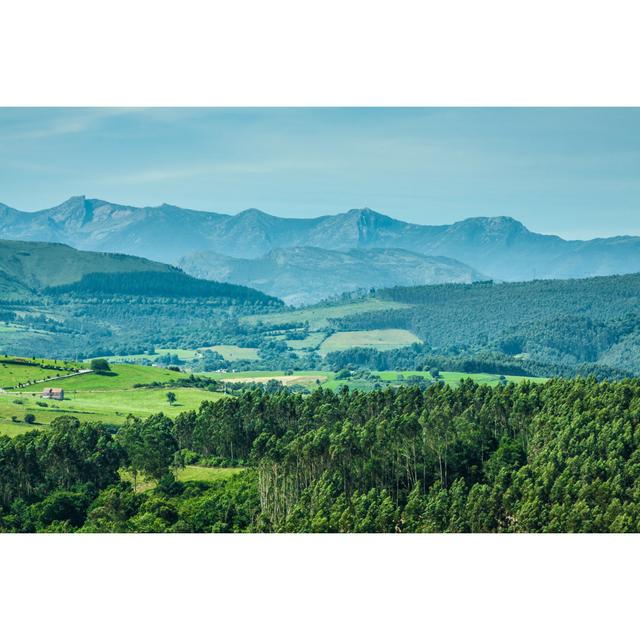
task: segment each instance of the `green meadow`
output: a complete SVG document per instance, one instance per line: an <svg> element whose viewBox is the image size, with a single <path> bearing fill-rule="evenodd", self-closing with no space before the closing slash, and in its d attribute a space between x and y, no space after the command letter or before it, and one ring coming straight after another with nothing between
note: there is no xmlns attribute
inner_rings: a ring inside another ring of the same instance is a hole
<svg viewBox="0 0 640 640"><path fill-rule="evenodd" d="M154 363L160 356L173 355L185 362L193 361L202 357L204 351L214 351L221 355L225 360L232 362L242 360L259 360L258 349L240 347L233 345L222 345L215 345L196 349L168 348L156 348L154 354L146 354L142 353L111 356L104 357L111 363L129 364L132 363Z"/></svg>
<svg viewBox="0 0 640 640"><path fill-rule="evenodd" d="M285 312L271 314L246 316L242 318L242 322L253 325L261 322L265 325L278 325L288 323L301 323L308 322L310 328L315 330L325 328L329 323L329 319L338 318L355 314L382 310L404 308L410 305L372 298L356 302L330 306L324 305Z"/></svg>
<svg viewBox="0 0 640 640"><path fill-rule="evenodd" d="M105 374L87 373L59 380L55 385L64 389L65 399L61 401L41 398L41 390L54 384L50 382L34 384L15 391L0 393L0 433L13 436L34 428L45 428L54 419L62 415L71 415L83 420L100 421L111 424L121 424L130 413L143 417L161 412L172 417L186 410L195 409L205 400L218 400L223 394L196 388L171 387L171 383L189 375L151 366L113 364L112 371ZM34 378L21 369L32 371L35 367L24 365L6 365L14 367L14 376L25 381ZM155 382L166 383L168 388L134 387L141 384L150 384ZM169 404L166 393L170 388L176 395L176 402ZM23 420L27 414L35 415L35 424L29 424Z"/></svg>
<svg viewBox="0 0 640 640"><path fill-rule="evenodd" d="M77 363L44 359L40 358L36 359L24 358L0 357L0 388L5 388L12 387L35 380L42 380L46 379L55 382L56 378L72 373L80 367ZM69 370L60 370L49 368L54 366ZM50 384L44 386L53 386Z"/></svg>
<svg viewBox="0 0 640 640"><path fill-rule="evenodd" d="M151 366L127 364L111 364L111 371L101 374L90 372L66 378L33 384L14 390L6 390L19 382L23 384L40 376L62 373L41 367L55 362L39 360L37 365L13 363L0 360L0 378L5 390L0 395L0 434L14 436L34 428L46 428L53 419L62 415L71 415L87 421L98 421L115 425L121 424L129 414L145 417L161 411L172 418L186 410L197 409L204 400L215 401L222 397L223 393L197 388L177 386L177 382L190 374ZM333 371L314 371L254 370L238 372L199 374L219 381L261 383L276 380L287 386L305 387L310 390L319 387L336 390L346 386L354 390L368 391L386 385L410 384L412 376L432 380L431 373L423 371L388 371L358 372L339 380ZM395 330L357 332L360 346L375 345L378 349L409 342L416 338L410 332ZM455 387L464 378L470 378L478 383L493 385L501 383L501 376L493 374L470 374L442 371L439 379ZM338 332L326 339L332 349L352 345L354 338L347 332ZM62 401L41 398L42 389L51 386L58 386L64 389L65 397ZM546 378L529 378L522 376L504 376L508 382L518 382L528 379L542 383ZM166 397L169 390L176 394L176 400L171 405ZM24 421L28 413L36 417L33 425ZM158 387L139 386L158 382L168 386Z"/></svg>
<svg viewBox="0 0 640 640"><path fill-rule="evenodd" d="M383 350L395 349L422 342L419 338L407 330L397 329L383 329L381 330L349 331L337 332L328 337L321 345L319 350L322 355L332 352L345 350L358 347L368 347Z"/></svg>
<svg viewBox="0 0 640 640"><path fill-rule="evenodd" d="M71 415L87 421L99 421L111 424L121 424L129 414L143 417L160 412L173 417L186 410L197 409L204 400L213 401L219 399L223 394L194 388L175 388L176 400L173 404L168 404L166 388L142 388L133 389L65 391L65 400L58 401L40 398L40 394L32 392L25 392L17 394L0 394L0 433L15 435L29 429L46 427L53 419L62 415ZM24 422L24 416L29 413L35 415L37 423L30 425ZM36 402L45 402L47 407L40 406ZM12 422L13 415L19 422Z"/></svg>
<svg viewBox="0 0 640 640"><path fill-rule="evenodd" d="M117 390L130 389L136 384L149 384L155 382L161 382L165 383L188 377L187 374L157 367L141 365L113 364L110 372L100 374L91 372L66 379L60 385L66 393L72 391L95 390ZM45 382L28 387L28 391L39 391L52 385Z"/></svg>

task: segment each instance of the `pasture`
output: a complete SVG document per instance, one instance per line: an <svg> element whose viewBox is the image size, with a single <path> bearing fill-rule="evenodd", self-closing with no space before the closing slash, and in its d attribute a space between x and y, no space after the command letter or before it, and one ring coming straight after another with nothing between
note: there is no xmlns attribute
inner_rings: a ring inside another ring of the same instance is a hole
<svg viewBox="0 0 640 640"><path fill-rule="evenodd" d="M142 417L161 412L173 418L184 411L198 408L204 400L217 401L223 394L196 388L172 388L177 400L170 406L166 396L168 388L141 388L135 389L98 390L69 391L63 401L44 400L36 393L31 392L0 394L0 433L15 435L33 428L44 428L55 418L64 415L71 415L85 421L99 421L116 425L120 424L131 414ZM24 416L29 413L36 415L36 424L30 426L24 422ZM12 422L12 416L16 416L19 422ZM46 403L47 407L39 406L37 402Z"/></svg>
<svg viewBox="0 0 640 640"><path fill-rule="evenodd" d="M89 373L74 377L61 381L60 386L64 389L65 394L71 391L95 390L114 390L131 389L136 384L149 384L155 382L165 383L188 377L188 374L173 371L159 367L139 365L113 364L110 371L103 374ZM40 391L52 384L40 383L27 387L27 391Z"/></svg>
<svg viewBox="0 0 640 640"><path fill-rule="evenodd" d="M218 400L222 394L196 388L171 388L176 395L176 402L170 405L166 396L168 388L134 387L139 384L149 384L157 382L170 384L189 375L156 367L137 365L122 365L114 364L106 374L88 373L59 380L55 386L63 387L65 399L61 401L40 398L41 391L54 383L50 382L37 383L11 392L0 393L0 434L15 435L34 428L45 428L55 418L62 415L73 415L82 420L100 421L111 424L121 424L130 413L143 417L160 412L173 417L185 410L195 409L205 400ZM9 367L14 367L13 375L15 379L31 380L36 366L8 364L0 369L6 372ZM30 425L24 422L25 414L35 414L36 424Z"/></svg>
<svg viewBox="0 0 640 640"><path fill-rule="evenodd" d="M422 342L419 338L407 330L397 329L384 329L380 330L354 331L337 332L328 337L320 346L319 351L323 356L330 352L346 350L351 348L360 347L368 347L380 350L386 350L399 348L413 344Z"/></svg>
<svg viewBox="0 0 640 640"><path fill-rule="evenodd" d="M0 388L5 388L17 386L19 384L24 384L34 380L50 380L55 383L56 378L72 373L80 367L76 363L57 360L2 357L0 360ZM65 371L48 367L62 367Z"/></svg>
<svg viewBox="0 0 640 640"><path fill-rule="evenodd" d="M242 360L259 360L258 349L245 347L240 347L233 345L215 345L215 346L205 348L216 352L226 360L232 362Z"/></svg>
<svg viewBox="0 0 640 640"><path fill-rule="evenodd" d="M310 328L316 330L325 328L329 324L329 320L355 314L390 309L404 308L411 305L372 298L365 300L351 303L339 304L332 306L324 305L279 313L245 316L240 320L245 323L253 325L261 322L265 325L276 325L292 323L301 323L308 322Z"/></svg>

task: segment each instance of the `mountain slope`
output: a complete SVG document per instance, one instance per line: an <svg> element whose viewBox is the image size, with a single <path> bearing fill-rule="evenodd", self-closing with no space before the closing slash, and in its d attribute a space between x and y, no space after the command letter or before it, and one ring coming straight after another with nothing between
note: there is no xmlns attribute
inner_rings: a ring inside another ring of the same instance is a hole
<svg viewBox="0 0 640 640"><path fill-rule="evenodd" d="M284 249L276 249L257 259L232 258L211 252L195 253L181 260L178 265L193 276L204 278L210 278L243 284L281 298L289 304L309 304L347 291L401 285L436 284L448 282L467 283L483 279L482 275L470 267L452 259L426 256L399 249L353 249L347 252L332 251L311 247L296 247Z"/></svg>
<svg viewBox="0 0 640 640"><path fill-rule="evenodd" d="M188 297L215 297L271 304L282 304L262 293L246 287L194 278L176 267L129 255L80 251L66 245L55 243L0 240L0 294L6 298L32 295L34 291L49 293L75 292L89 294L107 293L111 294Z"/></svg>
<svg viewBox="0 0 640 640"><path fill-rule="evenodd" d="M368 209L354 209L341 214L310 219L278 218L252 208L234 216L183 209L166 204L158 207L134 207L77 197L55 207L40 212L24 213L0 204L0 238L64 242L80 249L128 253L175 264L189 253L207 251L237 258L258 258L275 249L298 247L309 247L344 252L354 249L395 248L433 256L446 256L468 264L491 278L505 280L522 280L538 278L566 278L625 273L640 271L640 238L627 236L580 241L568 241L556 236L533 233L510 217L472 218L449 225L430 226L406 223Z"/></svg>
<svg viewBox="0 0 640 640"><path fill-rule="evenodd" d="M36 289L70 283L79 280L88 273L103 272L133 272L142 271L179 272L176 267L128 255L80 251L66 245L55 243L0 240L0 271L4 276L31 289Z"/></svg>

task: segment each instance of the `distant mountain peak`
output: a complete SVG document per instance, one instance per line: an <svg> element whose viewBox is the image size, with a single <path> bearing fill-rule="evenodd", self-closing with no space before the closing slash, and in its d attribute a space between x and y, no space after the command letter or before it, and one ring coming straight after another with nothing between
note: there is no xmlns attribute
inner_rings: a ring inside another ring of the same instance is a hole
<svg viewBox="0 0 640 640"><path fill-rule="evenodd" d="M85 195L74 195L76 196L72 196L62 203L60 206L65 206L63 205L71 204L84 203L86 199L87 199Z"/></svg>
<svg viewBox="0 0 640 640"><path fill-rule="evenodd" d="M367 207L363 208L357 209L351 209L344 214L351 217L370 218L388 218L388 216Z"/></svg>
<svg viewBox="0 0 640 640"><path fill-rule="evenodd" d="M256 208L250 208L237 213L235 217L246 218L272 218L275 217L263 211Z"/></svg>

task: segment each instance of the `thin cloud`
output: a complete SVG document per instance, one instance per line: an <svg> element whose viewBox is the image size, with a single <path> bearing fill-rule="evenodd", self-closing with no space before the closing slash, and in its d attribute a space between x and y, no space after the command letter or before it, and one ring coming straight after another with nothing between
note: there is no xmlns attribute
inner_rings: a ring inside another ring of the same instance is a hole
<svg viewBox="0 0 640 640"><path fill-rule="evenodd" d="M104 121L113 118L121 117L136 112L140 112L144 109L136 108L116 108L68 109L43 109L35 108L25 110L28 116L32 114L38 117L30 118L27 122L27 126L17 126L15 131L0 136L0 140L5 142L31 140L40 140L55 137L85 133L91 130ZM38 126L29 126L37 122Z"/></svg>

